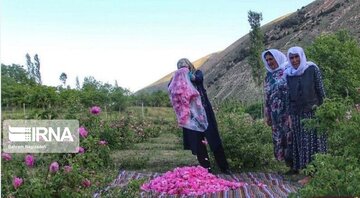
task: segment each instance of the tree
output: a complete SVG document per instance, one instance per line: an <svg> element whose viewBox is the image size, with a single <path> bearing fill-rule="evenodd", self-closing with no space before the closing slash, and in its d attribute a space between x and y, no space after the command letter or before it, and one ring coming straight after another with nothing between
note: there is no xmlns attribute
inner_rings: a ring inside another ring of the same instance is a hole
<svg viewBox="0 0 360 198"><path fill-rule="evenodd" d="M34 79L35 82L36 80L34 73L34 65L29 54L27 52L26 57L27 72L30 79Z"/></svg>
<svg viewBox="0 0 360 198"><path fill-rule="evenodd" d="M39 54L35 54L34 59L35 63L34 64L34 73L36 80L39 84L42 84L42 82L40 70L40 61L38 55Z"/></svg>
<svg viewBox="0 0 360 198"><path fill-rule="evenodd" d="M11 64L13 65L6 65L2 64L1 67L1 102L3 107L17 107L22 106L25 102L25 104L29 104L28 98L30 94L31 89L37 84L34 78L30 78L28 71L21 65Z"/></svg>
<svg viewBox="0 0 360 198"><path fill-rule="evenodd" d="M264 40L264 36L260 28L260 22L262 19L262 14L257 12L249 11L248 14L248 19L251 29L250 34L249 32L250 38L250 54L248 60L248 62L252 69L253 78L256 83L258 86L262 84L264 78L265 72L263 65L262 67L261 53L264 49L264 45L263 40Z"/></svg>
<svg viewBox="0 0 360 198"><path fill-rule="evenodd" d="M32 84L36 83L35 81L29 78L29 75L22 65L13 64L11 65L7 65L1 64L1 79L3 83L7 78L11 78L13 80L17 83L26 84Z"/></svg>
<svg viewBox="0 0 360 198"><path fill-rule="evenodd" d="M358 43L355 38L351 37L347 31L342 30L333 34L320 36L315 40L314 44L306 49L307 59L316 62L323 73L324 83L326 93L328 98L344 98L348 96L356 103L360 103L360 94L357 92L360 87L360 48Z"/></svg>
<svg viewBox="0 0 360 198"><path fill-rule="evenodd" d="M77 114L85 109L81 102L81 92L80 90L70 89L61 89L59 93L59 101L58 105L60 105L65 111L65 119L77 119Z"/></svg>
<svg viewBox="0 0 360 198"><path fill-rule="evenodd" d="M34 79L38 84L42 84L41 76L40 71L40 62L39 58L37 54L34 57L34 59L35 63L33 63L29 54L27 52L26 57L26 62L28 74L30 79Z"/></svg>
<svg viewBox="0 0 360 198"><path fill-rule="evenodd" d="M260 28L260 22L262 19L262 14L257 12L249 11L248 14L248 19L251 29L250 34L249 32L250 38L250 50L248 61L249 64L252 69L252 75L255 82L258 86L262 87L263 81L265 74L265 70L263 66L262 65L261 53L264 49L264 45L263 40L264 40L264 36ZM264 105L264 98L262 98L262 102ZM261 107L261 113L263 113L263 109ZM260 89L261 93L264 89ZM263 117L262 114L261 117Z"/></svg>
<svg viewBox="0 0 360 198"><path fill-rule="evenodd" d="M171 106L169 97L167 92L159 90L159 91L152 92L151 94L148 94L148 96L150 104L146 104L148 105L158 107L162 106L163 107L169 107Z"/></svg>
<svg viewBox="0 0 360 198"><path fill-rule="evenodd" d="M101 84L102 84L101 82L96 80L93 76L88 76L90 77L85 77L83 83L82 89L85 90L95 90L99 88L100 88Z"/></svg>
<svg viewBox="0 0 360 198"><path fill-rule="evenodd" d="M32 87L31 88L30 93L27 95L29 95L28 100L33 107L37 107L38 108L42 107L44 109L51 108L49 107L54 107L55 103L56 105L58 100L58 95L55 87L40 85L36 85Z"/></svg>
<svg viewBox="0 0 360 198"><path fill-rule="evenodd" d="M78 76L76 76L76 89L78 90L82 89L81 88Z"/></svg>
<svg viewBox="0 0 360 198"><path fill-rule="evenodd" d="M114 85L115 87L119 87L118 84L117 80L115 80L115 84Z"/></svg>
<svg viewBox="0 0 360 198"><path fill-rule="evenodd" d="M59 79L62 83L65 88L67 77L66 73L63 72L63 74L62 72L59 78Z"/></svg>
<svg viewBox="0 0 360 198"><path fill-rule="evenodd" d="M114 87L111 94L112 109L116 111L121 111L125 110L129 100L127 99L130 98L126 96L126 90L120 87Z"/></svg>
<svg viewBox="0 0 360 198"><path fill-rule="evenodd" d="M331 195L339 197L351 196L360 194L360 171L359 167L360 157L360 149L359 145L360 133L360 113L355 109L355 104L360 102L360 95L357 90L360 86L360 47L358 42L346 31L342 30L333 34L323 35L316 38L313 44L306 49L307 59L316 63L322 72L324 85L327 98L322 105L317 108L314 118L304 122L311 127L316 127L318 133L324 132L327 134L328 154L319 154L315 156L314 161L303 171L313 176L310 183L303 188L302 187L294 197L318 197Z"/></svg>
<svg viewBox="0 0 360 198"><path fill-rule="evenodd" d="M82 94L81 101L84 106L88 106L99 105L101 106L106 104L108 93L107 86L103 86L102 82L96 80L94 77L90 76L91 77L85 77L81 91Z"/></svg>

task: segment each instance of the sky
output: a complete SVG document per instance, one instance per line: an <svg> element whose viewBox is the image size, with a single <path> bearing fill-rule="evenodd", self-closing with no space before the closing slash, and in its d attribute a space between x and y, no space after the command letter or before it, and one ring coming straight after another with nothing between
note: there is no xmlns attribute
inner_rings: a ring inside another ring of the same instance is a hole
<svg viewBox="0 0 360 198"><path fill-rule="evenodd" d="M249 32L250 28L247 19L247 14L249 10L261 12L263 17L261 24L263 25L279 17L297 10L314 0L176 0L1 0L0 5L0 62L7 65L14 64L25 65L26 61L25 56L27 52L32 58L37 53L41 64L40 69L43 85L57 86L61 84L59 78L62 72L67 74L67 84L74 88L77 76L82 84L84 77L92 76L99 82L114 84L116 80L118 85L133 92L145 87L175 70L177 61L186 56L191 62L207 55L224 49Z"/></svg>

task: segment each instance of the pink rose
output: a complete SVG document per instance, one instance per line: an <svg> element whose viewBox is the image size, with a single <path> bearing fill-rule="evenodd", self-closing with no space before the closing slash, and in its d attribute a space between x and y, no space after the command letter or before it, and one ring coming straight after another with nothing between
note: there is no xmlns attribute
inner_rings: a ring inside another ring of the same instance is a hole
<svg viewBox="0 0 360 198"><path fill-rule="evenodd" d="M14 188L16 189L22 185L23 181L23 179L22 178L14 177L13 180L12 185L13 183Z"/></svg>
<svg viewBox="0 0 360 198"><path fill-rule="evenodd" d="M174 195L176 194L189 196L192 195L203 195L207 193L215 193L215 192L238 188L245 184L241 183L233 182L218 178L214 175L210 174L205 168L199 166L197 167L188 167L176 168L172 171L168 171L163 175L153 179L149 182L142 185L141 189L147 191L154 191L156 192Z"/></svg>
<svg viewBox="0 0 360 198"><path fill-rule="evenodd" d="M2 159L4 159L6 161L10 161L12 158L11 154L7 153L2 153L1 157L2 155Z"/></svg>
<svg viewBox="0 0 360 198"><path fill-rule="evenodd" d="M59 166L58 162L54 161L56 162L52 162L49 167L49 171L52 173L57 172L59 170Z"/></svg>
<svg viewBox="0 0 360 198"><path fill-rule="evenodd" d="M87 179L86 179L82 181L82 186L86 188L91 186L91 181Z"/></svg>
<svg viewBox="0 0 360 198"><path fill-rule="evenodd" d="M33 155L28 154L28 155L25 156L25 164L29 167L33 167L35 162L35 159Z"/></svg>
<svg viewBox="0 0 360 198"><path fill-rule="evenodd" d="M84 127L80 127L78 130L80 135L82 138L86 138L88 136L88 132Z"/></svg>
<svg viewBox="0 0 360 198"><path fill-rule="evenodd" d="M83 154L85 151L86 150L82 147L77 147L77 152L81 154Z"/></svg>
<svg viewBox="0 0 360 198"><path fill-rule="evenodd" d="M68 173L72 171L72 167L68 165L64 166L64 172L67 173Z"/></svg>
<svg viewBox="0 0 360 198"><path fill-rule="evenodd" d="M93 106L92 108L91 106L90 112L91 114L96 115L100 114L101 112L101 108L97 106Z"/></svg>

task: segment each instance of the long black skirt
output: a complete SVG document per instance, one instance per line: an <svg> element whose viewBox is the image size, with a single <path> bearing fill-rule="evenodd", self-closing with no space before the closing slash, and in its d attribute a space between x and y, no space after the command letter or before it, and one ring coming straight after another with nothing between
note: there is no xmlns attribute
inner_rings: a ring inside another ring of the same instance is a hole
<svg viewBox="0 0 360 198"><path fill-rule="evenodd" d="M293 138L293 143L292 148L293 152L293 170L299 170L305 168L307 164L308 164L313 160L314 154L319 153L325 153L327 150L327 141L326 134L320 134L314 129L309 129L305 128L303 123L301 123L301 119L309 119L314 117L314 112L312 111L307 113L303 113L300 115L291 115L292 124Z"/></svg>
<svg viewBox="0 0 360 198"><path fill-rule="evenodd" d="M203 132L194 131L189 129L183 128L183 139L184 149L187 150L191 150L192 154L196 155L197 153L197 148L198 148L197 144L202 141L204 137L205 137L212 151L215 152L222 144L219 134L216 120L215 115L210 104L208 104L204 106L206 113L208 121L208 128Z"/></svg>

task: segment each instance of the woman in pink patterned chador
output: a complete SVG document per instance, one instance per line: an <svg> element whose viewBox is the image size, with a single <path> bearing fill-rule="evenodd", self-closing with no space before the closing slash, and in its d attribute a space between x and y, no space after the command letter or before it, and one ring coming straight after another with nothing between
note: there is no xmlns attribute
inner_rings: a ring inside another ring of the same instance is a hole
<svg viewBox="0 0 360 198"><path fill-rule="evenodd" d="M193 64L187 58L181 58L177 64L177 68L178 68L169 84L168 91L169 89L170 98L177 117L179 126L183 127L183 141L185 150L191 150L192 154L196 155L200 165L205 168L211 173L211 169L206 144L209 144L211 150L214 154L215 159L221 171L228 174L230 173L228 165L218 130L216 119L210 102L207 96L206 91L203 85L203 74L201 70L196 70ZM197 127L187 127L183 125L185 120L190 120L188 123L192 121L197 122ZM200 108L198 108L198 103L202 104ZM201 119L205 117L205 121ZM203 129L204 125L207 127Z"/></svg>

